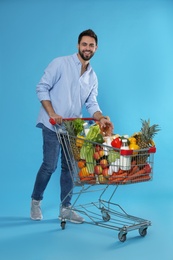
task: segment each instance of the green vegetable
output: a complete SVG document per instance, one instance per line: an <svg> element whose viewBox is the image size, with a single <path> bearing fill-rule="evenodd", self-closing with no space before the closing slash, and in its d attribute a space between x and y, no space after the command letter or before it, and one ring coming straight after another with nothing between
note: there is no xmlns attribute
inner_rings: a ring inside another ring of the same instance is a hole
<svg viewBox="0 0 173 260"><path fill-rule="evenodd" d="M99 125L94 125L90 127L88 134L87 134L84 142L80 150L80 158L84 160L86 160L86 165L89 172L89 173L93 173L94 171L94 167L95 161L93 157L94 151L94 149L92 141L95 140L95 139L100 132L100 130Z"/></svg>
<svg viewBox="0 0 173 260"><path fill-rule="evenodd" d="M84 129L83 125L84 123L85 122L81 119L80 118L73 120L72 123L74 130L74 132L76 136L81 133Z"/></svg>
<svg viewBox="0 0 173 260"><path fill-rule="evenodd" d="M92 147L91 146L90 150L87 151L85 155L86 165L87 168L89 173L92 173L90 174L94 173L94 166L96 163L93 157L94 152L94 148Z"/></svg>
<svg viewBox="0 0 173 260"><path fill-rule="evenodd" d="M109 152L108 159L109 163L115 162L117 158L118 160L120 157L120 153L113 150L112 150L110 151Z"/></svg>
<svg viewBox="0 0 173 260"><path fill-rule="evenodd" d="M91 126L90 126L89 130L86 136L86 139L92 141L93 141L93 139L97 137L97 136L100 132L100 128L99 125L93 125Z"/></svg>
<svg viewBox="0 0 173 260"><path fill-rule="evenodd" d="M99 133L96 138L96 142L101 144L105 142L104 141L102 134Z"/></svg>

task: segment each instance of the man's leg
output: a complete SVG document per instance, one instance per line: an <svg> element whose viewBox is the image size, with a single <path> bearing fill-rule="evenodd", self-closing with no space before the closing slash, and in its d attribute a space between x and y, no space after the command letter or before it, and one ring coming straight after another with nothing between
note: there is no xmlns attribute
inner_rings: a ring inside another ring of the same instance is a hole
<svg viewBox="0 0 173 260"><path fill-rule="evenodd" d="M31 197L32 197L31 210L31 218L34 220L38 220L42 219L42 215L40 207L40 202L43 198L43 195L49 181L53 172L56 170L57 166L58 159L60 151L60 145L58 141L56 133L43 126L42 135L43 133L43 162L37 174L33 191Z"/></svg>

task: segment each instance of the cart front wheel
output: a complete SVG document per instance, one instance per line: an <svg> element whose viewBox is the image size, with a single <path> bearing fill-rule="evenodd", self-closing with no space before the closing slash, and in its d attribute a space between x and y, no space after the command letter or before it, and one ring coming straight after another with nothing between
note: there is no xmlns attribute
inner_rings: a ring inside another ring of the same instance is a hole
<svg viewBox="0 0 173 260"><path fill-rule="evenodd" d="M147 235L147 228L140 228L139 230L139 234L143 237Z"/></svg>
<svg viewBox="0 0 173 260"><path fill-rule="evenodd" d="M126 233L123 233L119 232L118 237L121 242L125 242L126 240Z"/></svg>
<svg viewBox="0 0 173 260"><path fill-rule="evenodd" d="M63 231L65 229L66 221L62 220L64 221L61 221L61 227Z"/></svg>

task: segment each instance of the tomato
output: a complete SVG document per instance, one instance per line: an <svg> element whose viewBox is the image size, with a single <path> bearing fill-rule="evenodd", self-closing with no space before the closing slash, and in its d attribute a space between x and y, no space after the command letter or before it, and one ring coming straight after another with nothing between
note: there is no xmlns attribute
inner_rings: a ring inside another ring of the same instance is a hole
<svg viewBox="0 0 173 260"><path fill-rule="evenodd" d="M122 142L120 138L118 137L114 139L111 143L112 147L120 149L122 144Z"/></svg>

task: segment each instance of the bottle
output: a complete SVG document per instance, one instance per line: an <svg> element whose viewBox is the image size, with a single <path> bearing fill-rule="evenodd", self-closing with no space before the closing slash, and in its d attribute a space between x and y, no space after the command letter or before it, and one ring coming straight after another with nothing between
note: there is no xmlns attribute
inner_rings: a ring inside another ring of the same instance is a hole
<svg viewBox="0 0 173 260"><path fill-rule="evenodd" d="M88 134L89 130L89 126L88 122L86 122L83 124L84 130L84 135L86 136Z"/></svg>
<svg viewBox="0 0 173 260"><path fill-rule="evenodd" d="M128 142L127 144L127 139L122 139L122 145L120 151L120 169L123 170L130 170L131 168L131 153L129 149Z"/></svg>

